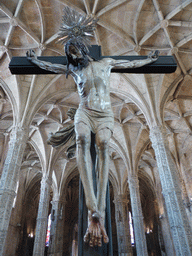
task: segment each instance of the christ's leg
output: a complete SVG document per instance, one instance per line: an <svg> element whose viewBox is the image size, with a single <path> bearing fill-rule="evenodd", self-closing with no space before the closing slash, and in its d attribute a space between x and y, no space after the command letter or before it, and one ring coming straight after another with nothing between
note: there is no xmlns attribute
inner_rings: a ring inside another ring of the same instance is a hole
<svg viewBox="0 0 192 256"><path fill-rule="evenodd" d="M100 240L101 242L101 235L100 224L96 215L98 211L97 206L97 202L96 197L94 193L92 173L92 166L90 152L90 145L91 141L90 130L88 126L82 122L75 124L76 135L77 151L77 162L80 175L82 181L85 194L86 205L88 209L88 226L84 239L85 242L89 242L90 246L92 246L101 245Z"/></svg>
<svg viewBox="0 0 192 256"><path fill-rule="evenodd" d="M98 177L97 190L97 203L98 211L100 215L100 221L101 231L103 238L103 240L106 244L108 241L108 237L104 226L105 218L106 198L106 194L108 178L109 168L109 141L111 136L111 132L109 129L105 128L97 132L96 136L97 154L97 173Z"/></svg>
<svg viewBox="0 0 192 256"><path fill-rule="evenodd" d="M89 210L93 212L97 211L97 203L96 198L94 192L93 184L92 171L92 165L90 151L91 136L91 132L88 126L82 122L75 124L76 139L77 147L77 162L78 168L83 185L84 191L85 193L86 205Z"/></svg>

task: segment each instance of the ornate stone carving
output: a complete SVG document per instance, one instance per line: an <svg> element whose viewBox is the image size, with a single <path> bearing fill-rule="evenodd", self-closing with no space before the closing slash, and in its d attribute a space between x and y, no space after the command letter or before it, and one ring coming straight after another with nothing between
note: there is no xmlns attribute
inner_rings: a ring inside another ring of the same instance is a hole
<svg viewBox="0 0 192 256"><path fill-rule="evenodd" d="M66 201L55 200L51 202L52 204L52 209L51 216L52 221L51 224L51 228L50 235L51 239L48 252L48 255L53 256L55 255L62 256L63 252L62 250L63 246L63 238L64 226L65 212L64 212Z"/></svg>
<svg viewBox="0 0 192 256"><path fill-rule="evenodd" d="M33 256L44 256L45 244L46 236L47 224L47 220L49 207L50 191L51 185L51 181L50 177L46 177L46 176L42 178L41 185L40 196L38 212L36 227L35 241L34 246L33 252Z"/></svg>
<svg viewBox="0 0 192 256"><path fill-rule="evenodd" d="M115 206L116 225L117 229L118 248L119 256L132 256L132 251L130 233L129 223L128 210L128 202L127 198L123 195L117 195L114 200Z"/></svg>
<svg viewBox="0 0 192 256"><path fill-rule="evenodd" d="M14 198L16 194L15 193L16 185L18 180L18 176L21 165L22 160L25 147L28 136L28 128L24 127L17 127L17 126L12 129L10 136L9 147L6 159L4 165L2 174L0 182L0 189L1 187L0 194L0 254L4 254L3 253L5 242L5 240L10 220L11 212Z"/></svg>
<svg viewBox="0 0 192 256"><path fill-rule="evenodd" d="M132 213L133 217L134 229L136 245L137 255L143 256L147 256L148 255L147 248L145 233L144 228L143 217L141 204L139 188L139 184L138 177L135 175L131 175L128 180L130 193L131 203Z"/></svg>
<svg viewBox="0 0 192 256"><path fill-rule="evenodd" d="M165 128L157 126L152 128L150 132L150 136L155 153L161 182L163 195L165 200L165 204L167 209L167 213L169 221L173 242L175 247L176 255L190 255L192 250L191 233L186 213L183 205L179 180L178 172L175 166L170 153L167 142Z"/></svg>

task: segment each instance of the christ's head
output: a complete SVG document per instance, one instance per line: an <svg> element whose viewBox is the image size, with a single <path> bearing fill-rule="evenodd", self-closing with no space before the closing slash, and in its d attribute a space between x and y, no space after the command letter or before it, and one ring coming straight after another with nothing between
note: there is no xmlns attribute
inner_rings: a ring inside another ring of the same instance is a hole
<svg viewBox="0 0 192 256"><path fill-rule="evenodd" d="M82 68L87 66L90 59L89 54L88 56L89 51L87 47L84 44L77 40L73 39L68 41L65 46L65 51L68 63L69 66L70 64L76 67L81 70Z"/></svg>

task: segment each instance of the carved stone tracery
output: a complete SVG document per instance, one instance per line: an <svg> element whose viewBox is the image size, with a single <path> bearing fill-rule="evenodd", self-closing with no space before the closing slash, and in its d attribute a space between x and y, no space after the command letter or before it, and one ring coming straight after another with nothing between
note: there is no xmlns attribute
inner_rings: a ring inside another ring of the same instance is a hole
<svg viewBox="0 0 192 256"><path fill-rule="evenodd" d="M160 178L162 187L162 191L165 201L166 208L173 240L176 250L176 255L190 255L190 251L192 250L191 233L187 217L182 200L181 193L181 188L179 183L179 179L178 172L171 157L166 138L166 132L164 127L158 127L158 126L151 129L150 133L150 137L152 142L152 145L155 151Z"/></svg>

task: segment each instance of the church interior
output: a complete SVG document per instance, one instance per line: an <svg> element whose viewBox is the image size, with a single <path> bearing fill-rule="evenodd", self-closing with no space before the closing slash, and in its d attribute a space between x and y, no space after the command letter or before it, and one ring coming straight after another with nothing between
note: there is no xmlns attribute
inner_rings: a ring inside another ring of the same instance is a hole
<svg viewBox="0 0 192 256"><path fill-rule="evenodd" d="M101 46L102 56L147 56L151 51L159 50L161 56L173 55L178 65L175 73L161 74L111 73L110 81L110 97L115 120L114 130L109 145L110 162L109 177L113 256L179 256L190 256L192 252L191 232L192 226L192 92L192 80L192 0L30 0L0 0L0 178L0 256L41 256L45 255L60 256L78 256L78 225L79 175L75 155L69 158L66 151L69 143L56 149L47 143L48 136L74 122L66 113L72 108L78 109L79 98L76 86L72 78L62 74L32 75L25 74L15 75L10 72L9 64L13 56L25 56L28 50L33 49L38 56L65 56L63 45L56 42L62 18L63 8L67 6L82 14L98 18L96 29L91 44Z"/></svg>

